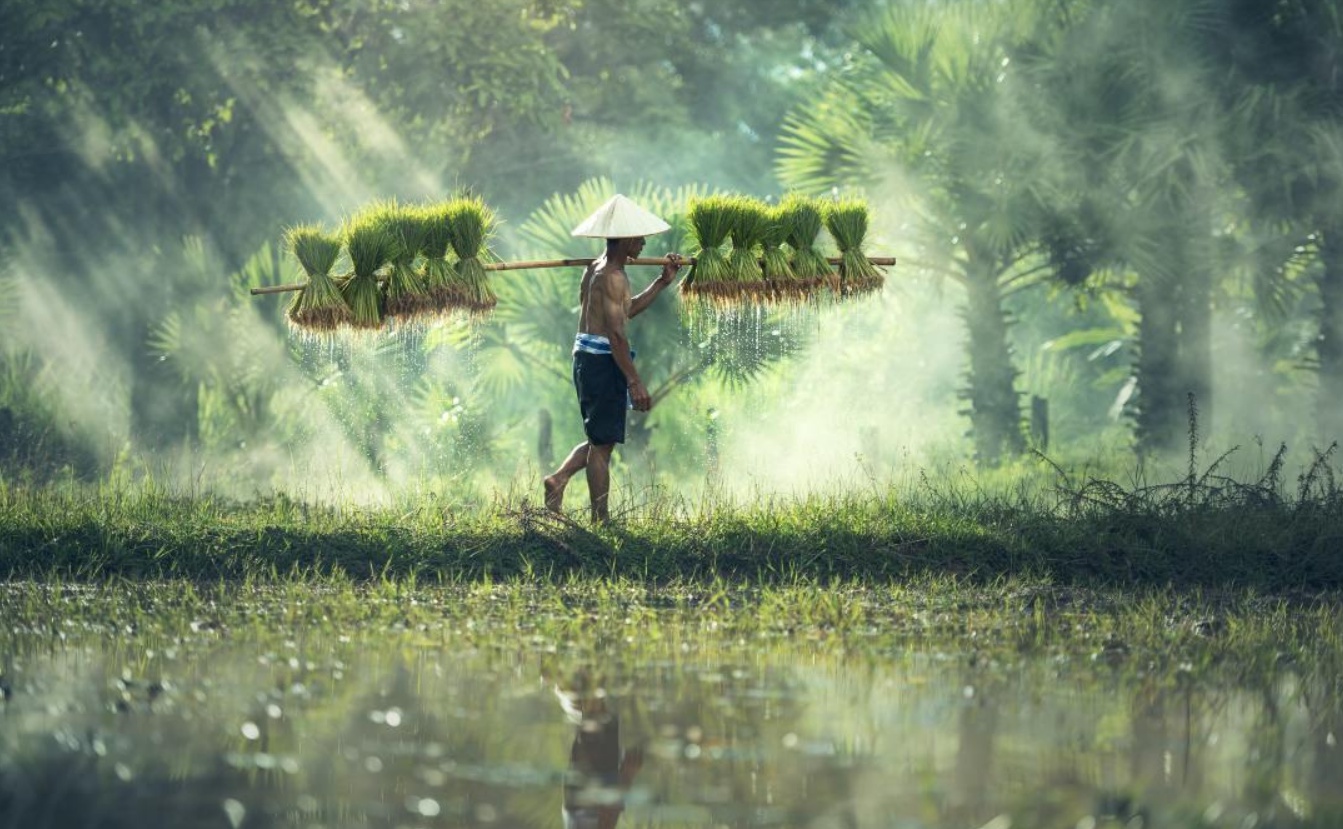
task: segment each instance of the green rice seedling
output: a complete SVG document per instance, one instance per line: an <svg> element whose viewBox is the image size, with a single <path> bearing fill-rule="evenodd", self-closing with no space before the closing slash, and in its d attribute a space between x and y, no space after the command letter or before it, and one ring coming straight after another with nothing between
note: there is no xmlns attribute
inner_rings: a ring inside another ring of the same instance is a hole
<svg viewBox="0 0 1343 829"><path fill-rule="evenodd" d="M780 203L780 211L787 219L789 226L787 244L792 253L791 260L792 270L804 293L814 293L820 286L830 284L836 274L824 255L816 246L825 220L818 200L795 193L786 196Z"/></svg>
<svg viewBox="0 0 1343 829"><path fill-rule="evenodd" d="M498 302L490 285L481 257L490 255L485 245L492 236L497 221L496 214L477 196L462 196L452 202L448 221L451 245L459 259L453 269L454 277L453 288L457 293L462 308L473 314L489 312Z"/></svg>
<svg viewBox="0 0 1343 829"><path fill-rule="evenodd" d="M377 271L389 262L395 252L396 242L386 224L378 214L380 206L376 206L348 219L341 230L354 272L340 284L342 294L352 313L351 326L362 329L376 329L381 327L383 314L382 295L378 280Z"/></svg>
<svg viewBox="0 0 1343 829"><path fill-rule="evenodd" d="M454 283L454 271L448 257L451 240L450 222L453 204L445 201L422 207L421 212L424 228L420 252L424 260L421 279L429 298L429 306L426 311L432 313L446 313L457 305L452 287Z"/></svg>
<svg viewBox="0 0 1343 829"><path fill-rule="evenodd" d="M691 295L712 298L724 293L730 275L727 257L723 249L731 230L731 197L714 195L691 201L687 211L687 218L697 246L694 255L696 261L682 285L682 290Z"/></svg>
<svg viewBox="0 0 1343 829"><path fill-rule="evenodd" d="M394 251L391 257L389 274L384 286L386 315L403 323L411 321L431 308L431 299L425 284L414 268L427 228L426 220L418 208L402 206L390 203L377 215L385 224L394 241Z"/></svg>
<svg viewBox="0 0 1343 829"><path fill-rule="evenodd" d="M733 198L730 226L732 249L729 258L729 268L736 296L759 298L765 294L764 276L759 259L761 246L768 222L767 209L763 203L751 197L738 196Z"/></svg>
<svg viewBox="0 0 1343 829"><path fill-rule="evenodd" d="M794 274L789 255L782 247L789 237L791 226L790 217L781 204L766 209L766 223L761 237L762 241L761 257L768 298L785 301L795 299L802 295L801 284Z"/></svg>
<svg viewBox="0 0 1343 829"><path fill-rule="evenodd" d="M287 249L298 260L308 279L307 283L296 295L288 308L287 317L291 324L307 331L324 333L333 331L351 322L351 312L330 273L340 255L341 238L325 232L321 226L314 224L294 226L286 232L285 241Z"/></svg>
<svg viewBox="0 0 1343 829"><path fill-rule="evenodd" d="M854 197L846 197L828 204L824 213L826 226L839 248L841 257L841 295L855 295L880 290L884 281L881 273L863 253L869 222L869 209L865 201Z"/></svg>

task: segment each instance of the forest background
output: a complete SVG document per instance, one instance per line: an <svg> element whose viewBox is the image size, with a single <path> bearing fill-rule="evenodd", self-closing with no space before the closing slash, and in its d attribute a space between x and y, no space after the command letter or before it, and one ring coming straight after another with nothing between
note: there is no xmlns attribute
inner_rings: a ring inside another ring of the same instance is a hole
<svg viewBox="0 0 1343 829"><path fill-rule="evenodd" d="M1213 450L1249 445L1236 459L1264 466L1282 441L1309 462L1343 433L1343 11L1325 0L998 0L896 1L450 0L175 0L8 0L0 10L0 328L0 479L34 483L141 478L232 495L375 500L416 492L469 502L533 483L581 436L567 374L578 272L545 271L498 274L499 308L487 322L459 320L385 336L313 342L287 331L281 298L250 298L248 288L298 278L279 242L286 225L338 221L374 198L435 199L464 188L482 195L505 219L492 248L503 258L597 253L566 231L611 192L624 191L675 222L691 197L718 189L758 195L862 193L874 207L870 251L900 256L881 297L827 307L688 318L670 294L636 322L634 338L657 408L635 419L617 478L628 497L659 486L675 492L768 493L911 479L927 469L1020 468L1034 449L1081 464L1183 457L1190 436ZM693 249L680 224L649 250Z"/></svg>

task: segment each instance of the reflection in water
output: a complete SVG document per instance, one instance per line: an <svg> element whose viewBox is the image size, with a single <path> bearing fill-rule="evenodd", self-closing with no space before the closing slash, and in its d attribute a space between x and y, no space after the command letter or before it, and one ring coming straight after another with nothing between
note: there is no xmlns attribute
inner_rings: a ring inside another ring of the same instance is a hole
<svg viewBox="0 0 1343 829"><path fill-rule="evenodd" d="M622 746L620 716L613 708L606 689L600 686L588 669L576 674L568 689L554 688L568 719L575 727L564 790L563 816L565 829L614 829L625 807L626 796L643 764L644 754L642 746Z"/></svg>
<svg viewBox="0 0 1343 829"><path fill-rule="evenodd" d="M998 718L996 702L981 689L967 683L962 690L963 701L958 716L958 737L950 812L952 816L975 819L984 813L989 792L986 782L990 780Z"/></svg>
<svg viewBox="0 0 1343 829"><path fill-rule="evenodd" d="M631 654L618 645L561 657L553 646L477 647L450 639L312 637L271 646L242 633L175 645L145 641L15 650L4 657L7 696L0 698L0 826L423 827L785 826L789 827L1126 826L1329 826L1340 815L1339 680L1283 670L1256 680L1225 666L1194 670L1032 654L986 663L926 642L864 655L802 641L672 644ZM567 670L539 672L562 680L535 681L542 660L564 662Z"/></svg>

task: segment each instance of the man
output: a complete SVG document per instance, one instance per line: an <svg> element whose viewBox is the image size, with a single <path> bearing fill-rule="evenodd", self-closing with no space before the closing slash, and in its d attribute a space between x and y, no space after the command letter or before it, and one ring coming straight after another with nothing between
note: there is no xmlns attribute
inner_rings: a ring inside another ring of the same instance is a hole
<svg viewBox="0 0 1343 829"><path fill-rule="evenodd" d="M659 277L634 297L625 268L627 261L637 257L644 247L645 237L668 230L670 225L618 193L571 232L575 236L606 239L606 252L585 270L581 284L579 325L573 351L573 376L587 439L574 448L558 469L544 480L546 508L559 514L568 480L580 470L586 470L594 524L608 521L609 467L614 445L624 442L627 408L647 412L653 403L634 365L634 354L626 334L626 323L647 308L673 280L680 267L681 255L670 253Z"/></svg>

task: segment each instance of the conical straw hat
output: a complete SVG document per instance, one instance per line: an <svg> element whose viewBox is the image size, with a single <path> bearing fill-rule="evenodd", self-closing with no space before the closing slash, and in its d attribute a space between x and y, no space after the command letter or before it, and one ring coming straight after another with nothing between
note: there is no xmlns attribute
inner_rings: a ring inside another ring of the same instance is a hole
<svg viewBox="0 0 1343 829"><path fill-rule="evenodd" d="M654 235L671 229L667 223L621 194L616 194L571 231L573 236L595 238L627 238Z"/></svg>

